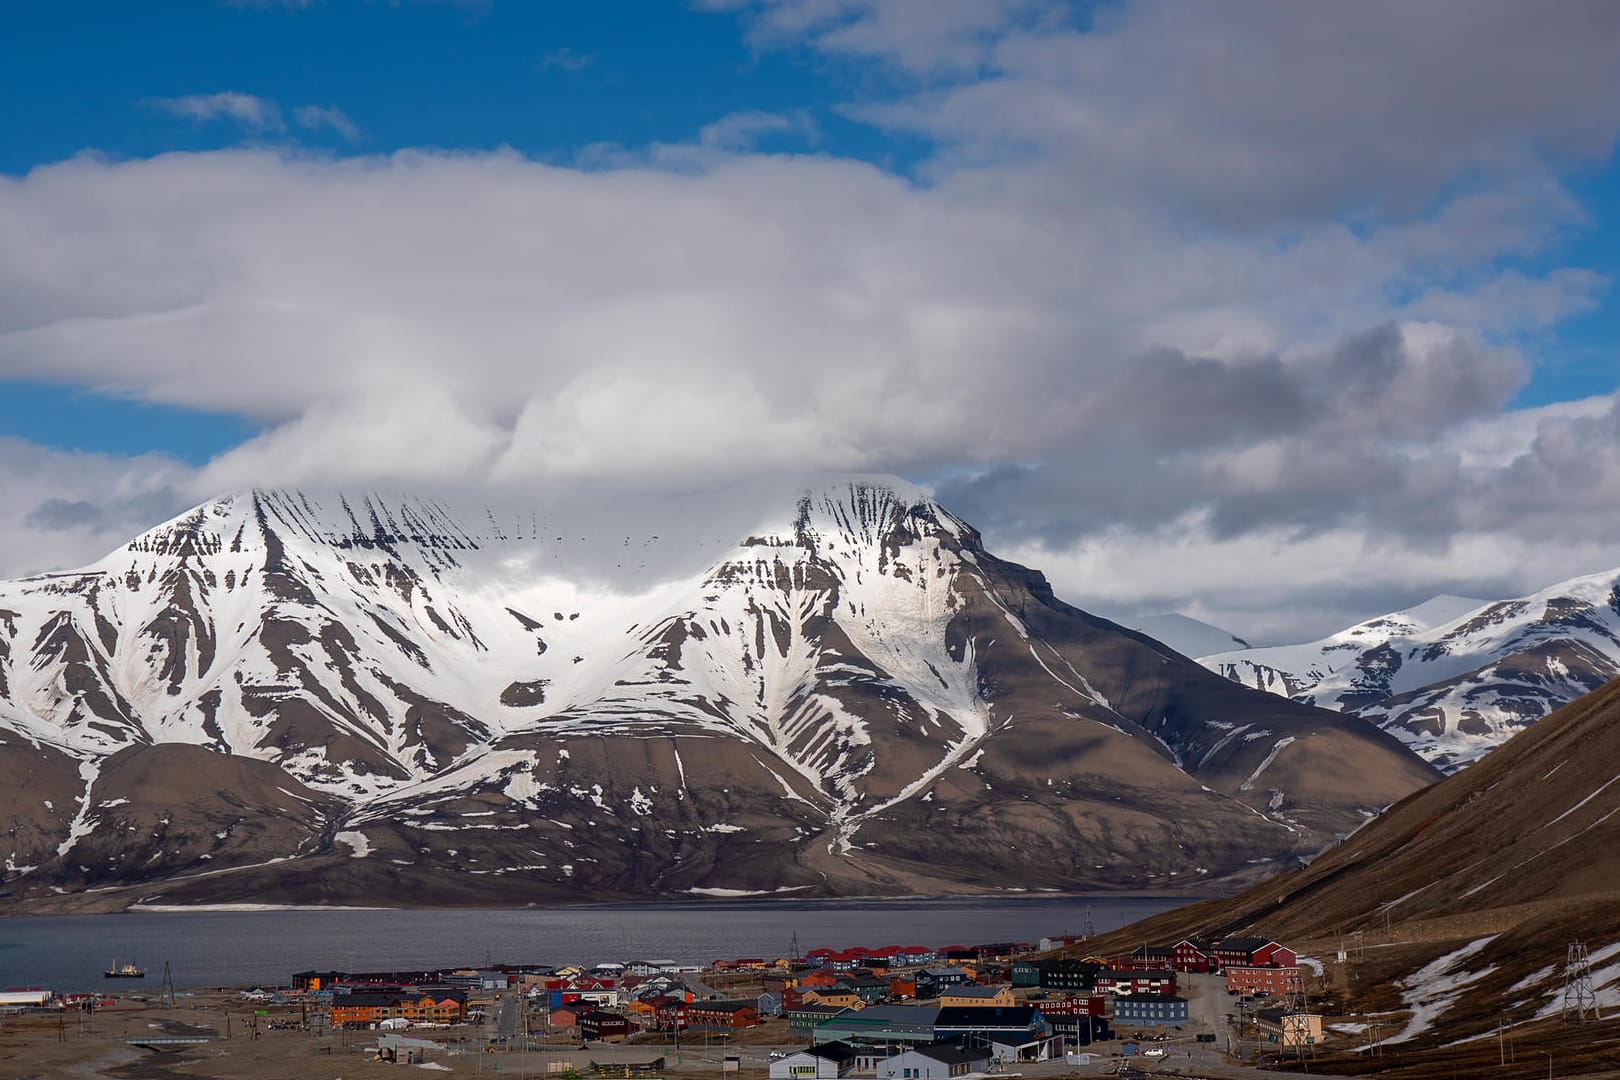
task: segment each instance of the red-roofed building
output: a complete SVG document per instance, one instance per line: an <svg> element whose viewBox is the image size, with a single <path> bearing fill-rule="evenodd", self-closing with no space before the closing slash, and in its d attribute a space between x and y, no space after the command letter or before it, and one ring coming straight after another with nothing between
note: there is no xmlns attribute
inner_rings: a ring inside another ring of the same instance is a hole
<svg viewBox="0 0 1620 1080"><path fill-rule="evenodd" d="M1094 988L1098 993L1172 995L1176 992L1177 978L1175 973L1167 970L1134 968L1130 969L1104 969L1095 975Z"/></svg>
<svg viewBox="0 0 1620 1080"><path fill-rule="evenodd" d="M1042 1016L1049 1017L1078 1016L1104 1016L1106 1009L1106 997L1094 996L1073 996L1044 1000L1036 1003Z"/></svg>
<svg viewBox="0 0 1620 1080"><path fill-rule="evenodd" d="M1210 944L1196 939L1183 939L1171 947L1173 969L1180 972L1204 973L1211 970Z"/></svg>
<svg viewBox="0 0 1620 1080"><path fill-rule="evenodd" d="M1269 943L1256 951L1253 962L1255 966L1290 967L1295 967L1298 962L1297 954L1292 950L1273 942Z"/></svg>

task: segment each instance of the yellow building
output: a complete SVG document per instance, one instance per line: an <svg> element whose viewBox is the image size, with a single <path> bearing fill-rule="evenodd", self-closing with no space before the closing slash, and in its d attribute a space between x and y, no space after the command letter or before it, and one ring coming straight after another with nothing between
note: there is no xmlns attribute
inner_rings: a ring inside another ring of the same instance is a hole
<svg viewBox="0 0 1620 1080"><path fill-rule="evenodd" d="M994 987L962 984L941 990L939 1001L940 1007L1011 1007L1016 1003L1010 986Z"/></svg>
<svg viewBox="0 0 1620 1080"><path fill-rule="evenodd" d="M802 999L805 1004L811 1004L844 1008L860 1009L865 1005L856 993L850 989L829 987L806 992Z"/></svg>
<svg viewBox="0 0 1620 1080"><path fill-rule="evenodd" d="M1288 1013L1274 1009L1262 1009L1253 1014L1261 1033L1280 1045L1288 1048L1318 1044L1322 1041L1322 1017L1318 1014L1298 1012Z"/></svg>

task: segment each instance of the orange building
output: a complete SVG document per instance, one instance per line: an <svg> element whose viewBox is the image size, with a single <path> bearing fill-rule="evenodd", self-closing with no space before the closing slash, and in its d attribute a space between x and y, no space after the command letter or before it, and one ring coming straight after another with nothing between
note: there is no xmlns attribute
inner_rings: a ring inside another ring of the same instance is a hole
<svg viewBox="0 0 1620 1080"><path fill-rule="evenodd" d="M940 1007L989 1007L1012 1008L1015 1003L1011 986L992 987L969 984L962 984L941 990L939 1000Z"/></svg>
<svg viewBox="0 0 1620 1080"><path fill-rule="evenodd" d="M411 992L396 993L355 993L334 996L331 1008L330 1021L332 1027L368 1026L384 1020L401 1018L415 1022L450 1023L465 1019L465 996L461 991Z"/></svg>
<svg viewBox="0 0 1620 1080"><path fill-rule="evenodd" d="M1290 967L1228 966L1226 970L1226 988L1229 993L1260 993L1275 995L1297 991L1300 987L1300 969L1296 966Z"/></svg>

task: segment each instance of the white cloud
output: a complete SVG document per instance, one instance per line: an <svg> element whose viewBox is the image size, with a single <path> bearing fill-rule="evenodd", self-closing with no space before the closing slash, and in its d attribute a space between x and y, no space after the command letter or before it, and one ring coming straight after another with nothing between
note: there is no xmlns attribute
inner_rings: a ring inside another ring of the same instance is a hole
<svg viewBox="0 0 1620 1080"><path fill-rule="evenodd" d="M150 99L152 105L162 110L198 123L221 119L228 119L253 129L274 131L283 129L284 125L279 107L272 101L245 93L228 91L209 94Z"/></svg>
<svg viewBox="0 0 1620 1080"><path fill-rule="evenodd" d="M313 131L330 130L345 140L351 142L358 141L361 136L361 132L357 125L340 109L334 106L305 105L294 110L294 118L301 127Z"/></svg>
<svg viewBox="0 0 1620 1080"><path fill-rule="evenodd" d="M976 72L988 59L995 43L1014 27L1048 26L1061 17L1065 6L1060 0L697 0L696 6L716 11L739 11L745 14L751 41L762 49L807 40L820 50L837 55L885 60L913 74L928 76Z"/></svg>
<svg viewBox="0 0 1620 1080"><path fill-rule="evenodd" d="M1044 570L1059 597L1079 607L1125 621L1139 614L1175 609L1230 630L1255 644L1310 641L1355 623L1445 593L1489 599L1523 595L1559 580L1620 567L1620 541L1567 537L1525 538L1506 533L1461 533L1440 545L1420 546L1388 541L1362 529L1345 529L1304 537L1285 529L1266 529L1222 539L1211 535L1195 514L1152 536L1120 529L1059 548L1021 542L992 532L986 538L1006 556Z"/></svg>
<svg viewBox="0 0 1620 1080"><path fill-rule="evenodd" d="M570 73L578 73L592 66L598 57L593 53L580 53L567 46L547 52L540 59L540 69L545 70L559 70Z"/></svg>
<svg viewBox="0 0 1620 1080"><path fill-rule="evenodd" d="M172 483L196 497L251 483L598 484L660 489L830 468L945 477L940 490L1001 542L1061 570L1074 596L1175 607L1168 588L1210 613L1243 612L1242 594L1285 604L1283 585L1311 591L1319 613L1387 600L1466 558L1479 585L1510 582L1510 562L1538 543L1578 561L1609 551L1602 499L1620 498L1615 419L1607 408L1519 415L1509 405L1535 361L1516 337L1593 305L1607 284L1578 265L1526 271L1586 220L1560 173L1611 148L1620 105L1610 5L1568 4L1531 19L1511 4L1193 5L1147 0L1103 8L1089 33L1059 23L1049 3L877 0L710 0L741 16L761 48L800 43L851 64L881 63L889 96L852 112L939 140L923 183L831 155L780 152L818 136L807 114L745 111L720 118L680 144L596 148L571 168L500 153L414 152L334 159L260 148L117 162L87 157L0 179L0 378L50 378L256 418L265 434ZM272 102L215 94L174 111L271 129ZM338 131L335 107L307 106L293 120ZM1176 559L1176 573L1153 573L1148 557Z"/></svg>

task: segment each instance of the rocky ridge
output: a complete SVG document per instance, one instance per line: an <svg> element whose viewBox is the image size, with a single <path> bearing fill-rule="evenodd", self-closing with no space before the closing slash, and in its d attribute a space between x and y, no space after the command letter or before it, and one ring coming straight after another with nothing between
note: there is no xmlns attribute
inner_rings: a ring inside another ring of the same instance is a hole
<svg viewBox="0 0 1620 1080"><path fill-rule="evenodd" d="M699 572L601 582L556 570L564 539L537 513L505 516L426 500L257 491L216 500L152 530L88 569L0 584L0 763L7 890L19 897L96 896L97 903L218 901L480 903L677 895L905 893L995 889L1156 888L1252 877L1274 861L1306 855L1435 775L1394 741L1353 720L1233 685L1150 639L1061 603L1038 573L994 558L972 528L900 482L858 482L818 488ZM614 539L631 553L657 536Z"/></svg>
<svg viewBox="0 0 1620 1080"><path fill-rule="evenodd" d="M1522 598L1486 602L1442 595L1416 608L1379 617L1311 644L1229 651L1201 657L1200 663L1238 683L1362 718L1402 740L1432 764L1449 772L1474 762L1523 728L1620 674L1620 570L1564 581Z"/></svg>

